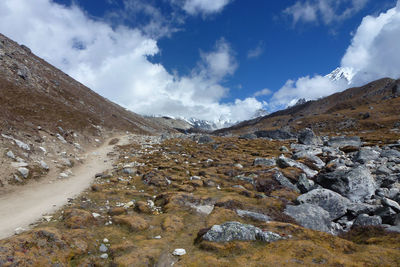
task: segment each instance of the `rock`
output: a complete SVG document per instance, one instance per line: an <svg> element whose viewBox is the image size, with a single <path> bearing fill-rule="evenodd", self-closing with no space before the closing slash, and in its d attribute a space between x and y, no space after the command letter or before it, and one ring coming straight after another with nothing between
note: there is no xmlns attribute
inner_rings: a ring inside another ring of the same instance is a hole
<svg viewBox="0 0 400 267"><path fill-rule="evenodd" d="M386 165L382 165L376 170L376 174L379 175L384 175L386 176L392 174L392 172L389 168L388 169Z"/></svg>
<svg viewBox="0 0 400 267"><path fill-rule="evenodd" d="M203 235L203 239L210 242L220 242L243 241L255 241L257 240L265 242L272 242L283 239L280 235L272 232L265 232L259 228L252 225L239 223L240 222L227 222L221 225L215 225Z"/></svg>
<svg viewBox="0 0 400 267"><path fill-rule="evenodd" d="M254 133L258 138L268 138L276 140L285 140L294 139L296 136L288 131L281 129L279 130L262 131L258 131Z"/></svg>
<svg viewBox="0 0 400 267"><path fill-rule="evenodd" d="M332 190L346 197L354 202L361 202L367 199L370 199L372 195L374 195L377 186L369 170L364 166L359 166L348 171L342 170L335 171L330 173L324 173L317 176L316 181L325 188Z"/></svg>
<svg viewBox="0 0 400 267"><path fill-rule="evenodd" d="M60 173L58 178L60 179L64 179L69 177L69 175L68 174L63 172L64 173Z"/></svg>
<svg viewBox="0 0 400 267"><path fill-rule="evenodd" d="M380 153L377 151L371 148L361 148L357 153L354 158L353 160L362 164L365 164L371 161L375 161L376 160L380 157Z"/></svg>
<svg viewBox="0 0 400 267"><path fill-rule="evenodd" d="M243 169L243 165L242 165L238 163L234 164L234 167L239 169Z"/></svg>
<svg viewBox="0 0 400 267"><path fill-rule="evenodd" d="M285 156L281 155L277 160L277 162L278 166L282 168L291 167L295 167L300 169L306 174L308 178L311 178L317 175L318 173L318 172L311 169L305 165L292 159L286 158Z"/></svg>
<svg viewBox="0 0 400 267"><path fill-rule="evenodd" d="M142 218L138 216L122 215L118 215L120 216L115 216L113 217L113 221L114 223L127 226L131 231L141 231L146 230L149 226L149 224Z"/></svg>
<svg viewBox="0 0 400 267"><path fill-rule="evenodd" d="M177 248L179 249L175 249L172 254L175 256L182 256L186 254L186 250L185 249Z"/></svg>
<svg viewBox="0 0 400 267"><path fill-rule="evenodd" d="M131 168L124 168L122 171L124 174L131 175L131 176L136 174L137 173L137 169Z"/></svg>
<svg viewBox="0 0 400 267"><path fill-rule="evenodd" d="M311 191L298 197L297 200L300 204L305 204L305 203L317 205L318 206L329 212L330 216L330 220L335 220L341 217L347 213L347 206L351 203L348 199L343 197L337 193L327 189L315 189Z"/></svg>
<svg viewBox="0 0 400 267"><path fill-rule="evenodd" d="M340 137L333 137L329 139L326 143L326 145L331 147L338 148L345 148L347 147L357 149L361 147L362 143L361 144L361 139L358 137L347 137L344 136Z"/></svg>
<svg viewBox="0 0 400 267"><path fill-rule="evenodd" d="M30 146L27 144L19 140L15 139L14 140L14 141L19 148L20 146L20 148L25 150L30 151Z"/></svg>
<svg viewBox="0 0 400 267"><path fill-rule="evenodd" d="M330 221L331 216L329 212L320 207L316 205L305 203L307 204L302 204L297 206L287 205L284 213L292 218L298 222L302 226L314 230L326 232L330 232L331 228L331 219Z"/></svg>
<svg viewBox="0 0 400 267"><path fill-rule="evenodd" d="M198 144L207 144L215 142L210 136L204 135L206 136L201 136L198 140Z"/></svg>
<svg viewBox="0 0 400 267"><path fill-rule="evenodd" d="M300 190L301 194L302 192L303 194L308 192L315 188L315 184L314 181L307 179L307 178L305 174L301 174L299 177L297 184L296 182L296 187Z"/></svg>
<svg viewBox="0 0 400 267"><path fill-rule="evenodd" d="M26 231L27 230L21 227L19 227L14 230L14 231L16 235L18 235Z"/></svg>
<svg viewBox="0 0 400 267"><path fill-rule="evenodd" d="M43 169L48 171L50 169L48 165L46 163L46 161L45 163L42 159L39 163L41 167L42 169L43 167Z"/></svg>
<svg viewBox="0 0 400 267"><path fill-rule="evenodd" d="M268 216L264 214L259 213L245 210L241 210L239 209L235 211L241 217L249 218L253 220L267 222L271 221L271 218Z"/></svg>
<svg viewBox="0 0 400 267"><path fill-rule="evenodd" d="M400 158L400 151L393 149L385 149L381 151L380 155L381 157L385 157L389 159L396 158Z"/></svg>
<svg viewBox="0 0 400 267"><path fill-rule="evenodd" d="M71 168L74 165L72 161L66 158L62 158L61 161L62 165L66 166Z"/></svg>
<svg viewBox="0 0 400 267"><path fill-rule="evenodd" d="M301 159L305 159L312 163L313 166L315 166L315 168L319 170L323 169L326 165L320 158L308 152L309 151L304 151L300 151L294 154L292 158L296 160Z"/></svg>
<svg viewBox="0 0 400 267"><path fill-rule="evenodd" d="M106 253L102 253L104 254L101 254L100 258L105 259L109 258L108 257L108 254Z"/></svg>
<svg viewBox="0 0 400 267"><path fill-rule="evenodd" d="M273 169L274 174L273 176L278 182L280 184L284 187L285 187L294 191L300 193L300 190L294 185L289 181L289 179L284 176L281 172L276 169Z"/></svg>
<svg viewBox="0 0 400 267"><path fill-rule="evenodd" d="M307 128L306 128L299 132L298 137L298 141L300 144L309 145L316 145L314 146L322 145L322 140L317 136L315 134L311 129Z"/></svg>
<svg viewBox="0 0 400 267"><path fill-rule="evenodd" d="M245 135L241 135L240 134L239 139L252 140L257 138L258 137L254 134L243 134Z"/></svg>
<svg viewBox="0 0 400 267"><path fill-rule="evenodd" d="M353 227L360 226L378 226L382 224L382 220L381 217L377 216L370 216L367 214L360 214L355 220L353 224Z"/></svg>
<svg viewBox="0 0 400 267"><path fill-rule="evenodd" d="M285 146L281 146L279 150L284 153L288 153L289 151L289 149Z"/></svg>
<svg viewBox="0 0 400 267"><path fill-rule="evenodd" d="M6 154L6 156L10 158L11 159L15 160L16 158L14 154L10 149Z"/></svg>
<svg viewBox="0 0 400 267"><path fill-rule="evenodd" d="M351 216L356 217L361 214L369 214L376 213L374 212L383 206L374 205L363 203L350 203L347 208L348 211Z"/></svg>
<svg viewBox="0 0 400 267"><path fill-rule="evenodd" d="M383 198L382 199L382 203L383 205L391 208L395 211L399 213L400 213L400 205L396 202L385 197Z"/></svg>
<svg viewBox="0 0 400 267"><path fill-rule="evenodd" d="M276 166L276 159L274 158L269 159L261 158L256 158L253 163L253 166L260 166L271 167Z"/></svg>
<svg viewBox="0 0 400 267"><path fill-rule="evenodd" d="M108 247L104 244L101 244L99 248L99 251L104 253L108 251Z"/></svg>
<svg viewBox="0 0 400 267"><path fill-rule="evenodd" d="M56 135L57 139L59 139L62 143L66 144L67 142L64 138L64 137L57 133Z"/></svg>
<svg viewBox="0 0 400 267"><path fill-rule="evenodd" d="M395 225L399 223L400 223L400 215L391 208L387 206L385 206L380 208L374 213L377 215L381 217L382 219L382 223L386 224Z"/></svg>
<svg viewBox="0 0 400 267"><path fill-rule="evenodd" d="M98 213L93 212L92 215L94 219L95 217L95 219L100 217L102 216Z"/></svg>
<svg viewBox="0 0 400 267"><path fill-rule="evenodd" d="M18 171L23 177L23 178L27 179L29 175L29 169L28 169L24 167L20 167L19 169L18 167Z"/></svg>

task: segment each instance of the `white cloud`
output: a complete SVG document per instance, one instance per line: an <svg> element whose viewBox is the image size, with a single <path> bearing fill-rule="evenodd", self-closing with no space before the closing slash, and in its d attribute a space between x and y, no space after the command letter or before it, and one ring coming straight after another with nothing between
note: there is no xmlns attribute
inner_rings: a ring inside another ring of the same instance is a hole
<svg viewBox="0 0 400 267"><path fill-rule="evenodd" d="M147 57L159 53L156 39L151 38L141 29L133 29L122 26L118 27L112 27L106 23L88 18L86 14L76 6L67 7L56 4L49 0L1 0L0 5L0 32L19 42L27 45L38 55L104 96L136 112L143 114L158 114L216 120L222 118L233 121L246 119L253 115L256 110L261 108L263 104L252 98L237 100L232 103L222 103L223 99L230 90L220 84L229 76L233 74L237 67L237 63L230 45L223 39L218 41L213 51L201 53L200 61L190 74L182 77L176 74L169 73L162 65L150 62Z"/></svg>
<svg viewBox="0 0 400 267"><path fill-rule="evenodd" d="M259 42L259 44L254 49L250 49L247 54L247 58L250 59L257 58L261 56L264 52L264 44L263 42Z"/></svg>
<svg viewBox="0 0 400 267"><path fill-rule="evenodd" d="M349 18L358 12L363 9L369 0L303 0L299 0L293 5L285 9L283 13L292 17L293 19L293 23L304 22L304 23L317 22L321 21L325 24L331 24L335 22L339 22Z"/></svg>
<svg viewBox="0 0 400 267"><path fill-rule="evenodd" d="M256 97L261 96L266 96L272 94L272 91L270 89L266 88L264 89L263 89L254 93L255 98Z"/></svg>
<svg viewBox="0 0 400 267"><path fill-rule="evenodd" d="M176 3L177 4L186 12L191 15L196 15L200 14L204 16L204 15L208 15L221 12L224 8L228 4L233 1L231 0L171 0L172 3Z"/></svg>

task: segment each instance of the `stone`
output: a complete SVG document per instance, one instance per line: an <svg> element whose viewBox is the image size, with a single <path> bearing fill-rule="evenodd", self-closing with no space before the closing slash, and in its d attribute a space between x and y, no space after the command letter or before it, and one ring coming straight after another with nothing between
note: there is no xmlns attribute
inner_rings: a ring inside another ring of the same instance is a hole
<svg viewBox="0 0 400 267"><path fill-rule="evenodd" d="M347 209L350 215L354 217L356 217L361 214L369 214L373 213L380 208L381 208L381 206L368 204L364 203L350 203L347 207Z"/></svg>
<svg viewBox="0 0 400 267"><path fill-rule="evenodd" d="M48 170L50 169L46 162L45 163L42 159L39 163L42 169L49 171Z"/></svg>
<svg viewBox="0 0 400 267"><path fill-rule="evenodd" d="M245 135L241 135L240 134L239 139L250 140L256 139L258 137L254 134L243 134Z"/></svg>
<svg viewBox="0 0 400 267"><path fill-rule="evenodd" d="M213 140L210 136L204 135L206 136L201 136L198 140L198 144L207 144L212 143L214 142L214 138Z"/></svg>
<svg viewBox="0 0 400 267"><path fill-rule="evenodd" d="M179 249L175 249L172 254L175 256L182 256L186 254L186 250L185 249L177 248Z"/></svg>
<svg viewBox="0 0 400 267"><path fill-rule="evenodd" d="M18 167L18 171L22 176L23 178L27 179L29 175L29 169L28 169L24 167L20 167L19 169Z"/></svg>
<svg viewBox="0 0 400 267"><path fill-rule="evenodd" d="M382 198L382 203L383 205L391 208L395 211L399 213L400 213L400 205L395 201L389 199L385 197Z"/></svg>
<svg viewBox="0 0 400 267"><path fill-rule="evenodd" d="M101 254L100 258L104 259L108 259L108 254L106 253L102 253L104 254Z"/></svg>
<svg viewBox="0 0 400 267"><path fill-rule="evenodd" d="M300 191L302 194L303 192L303 194L308 192L315 188L315 182L307 178L305 174L301 174L298 179L298 183L297 181L296 186Z"/></svg>
<svg viewBox="0 0 400 267"><path fill-rule="evenodd" d="M243 169L243 165L242 165L238 163L234 164L234 167L239 169Z"/></svg>
<svg viewBox="0 0 400 267"><path fill-rule="evenodd" d="M376 170L376 174L379 175L388 175L392 174L392 172L389 168L388 169L386 165L382 165Z"/></svg>
<svg viewBox="0 0 400 267"><path fill-rule="evenodd" d="M59 139L62 143L66 144L67 142L64 137L57 133L56 135L57 139Z"/></svg>
<svg viewBox="0 0 400 267"><path fill-rule="evenodd" d="M318 173L318 172L311 169L305 165L292 159L287 158L283 155L281 155L277 160L277 165L282 168L291 167L295 167L300 169L306 174L308 178L311 178L317 175Z"/></svg>
<svg viewBox="0 0 400 267"><path fill-rule="evenodd" d="M202 236L203 240L211 242L220 242L243 241L255 241L257 240L265 242L272 242L277 241L283 239L281 236L275 233L267 231L264 231L261 229L252 225L239 223L240 222L227 222L220 225L215 225Z"/></svg>
<svg viewBox="0 0 400 267"><path fill-rule="evenodd" d="M387 206L385 206L376 210L375 215L377 215L381 217L382 219L382 223L386 224L395 225L399 223L400 223L400 214L396 212L391 208Z"/></svg>
<svg viewBox="0 0 400 267"><path fill-rule="evenodd" d="M273 176L278 182L280 184L284 187L285 187L294 191L300 193L300 190L294 185L289 181L289 179L284 176L281 172L276 169L274 169L274 174Z"/></svg>
<svg viewBox="0 0 400 267"><path fill-rule="evenodd" d="M15 139L14 140L14 141L19 148L20 146L20 148L25 150L30 151L30 146L27 144L19 140Z"/></svg>
<svg viewBox="0 0 400 267"><path fill-rule="evenodd" d="M62 165L69 167L73 167L73 162L70 160L66 158L62 158L61 161Z"/></svg>
<svg viewBox="0 0 400 267"><path fill-rule="evenodd" d="M329 212L318 206L313 204L306 203L296 206L291 205L287 205L284 213L292 218L298 222L302 226L314 230L326 232L331 232L331 219L330 221L331 216Z"/></svg>
<svg viewBox="0 0 400 267"><path fill-rule="evenodd" d="M371 161L375 161L376 160L380 157L380 153L377 151L371 148L361 148L357 153L354 158L353 160L362 164L365 164Z"/></svg>
<svg viewBox="0 0 400 267"><path fill-rule="evenodd" d="M302 159L306 159L310 161L315 167L315 168L319 170L323 169L326 165L320 158L312 154L307 151L303 150L304 151L300 151L294 154L292 158L296 160Z"/></svg>
<svg viewBox="0 0 400 267"><path fill-rule="evenodd" d="M381 157L385 157L389 159L396 158L400 158L400 151L399 151L395 149L385 149L381 151L380 155Z"/></svg>
<svg viewBox="0 0 400 267"><path fill-rule="evenodd" d="M253 166L260 166L271 167L276 166L276 159L274 158L269 159L263 158L256 158L253 163Z"/></svg>
<svg viewBox="0 0 400 267"><path fill-rule="evenodd" d="M237 209L236 212L240 217L242 217L249 218L253 220L267 222L271 221L271 218L268 216L264 214L259 213L250 211Z"/></svg>
<svg viewBox="0 0 400 267"><path fill-rule="evenodd" d="M24 232L25 231L27 230L21 227L19 227L14 230L14 231L16 235L18 235Z"/></svg>
<svg viewBox="0 0 400 267"><path fill-rule="evenodd" d="M353 227L360 226L378 226L382 224L382 220L381 217L377 216L370 216L367 214L360 214L355 220L353 224Z"/></svg>
<svg viewBox="0 0 400 267"><path fill-rule="evenodd" d="M315 189L311 191L298 197L297 200L300 204L305 204L305 203L317 205L318 206L329 212L330 216L330 220L335 220L341 217L347 213L347 206L351 203L348 199L343 197L339 194L330 190L326 189Z"/></svg>
<svg viewBox="0 0 400 267"><path fill-rule="evenodd" d="M288 153L289 151L289 149L285 146L281 146L279 150L284 153Z"/></svg>
<svg viewBox="0 0 400 267"><path fill-rule="evenodd" d="M329 189L338 193L354 202L363 202L363 201L371 198L377 188L375 181L367 167L363 166L359 166L348 171L344 170L340 170L329 173L324 173L317 176L316 181L325 188Z"/></svg>
<svg viewBox="0 0 400 267"><path fill-rule="evenodd" d="M362 143L361 144L361 139L358 137L350 137L343 136L339 137L333 137L329 139L326 143L326 145L332 147L336 148L340 148L351 147L357 149L361 147Z"/></svg>
<svg viewBox="0 0 400 267"><path fill-rule="evenodd" d="M108 247L104 244L101 244L99 248L99 251L104 253L108 251Z"/></svg>
<svg viewBox="0 0 400 267"><path fill-rule="evenodd" d="M322 140L317 136L315 134L311 129L307 128L306 128L299 132L298 137L298 141L300 144L309 145L313 145L315 146L322 145Z"/></svg>
<svg viewBox="0 0 400 267"><path fill-rule="evenodd" d="M16 158L14 154L10 149L6 154L6 156L10 158L11 159L15 160Z"/></svg>
<svg viewBox="0 0 400 267"><path fill-rule="evenodd" d="M296 136L288 131L281 129L277 130L263 131L258 131L254 133L258 138L268 138L276 140L285 140L294 139Z"/></svg>
<svg viewBox="0 0 400 267"><path fill-rule="evenodd" d="M123 173L127 175L135 175L137 173L137 169L131 168L127 167L129 168L125 168L122 170L122 174Z"/></svg>

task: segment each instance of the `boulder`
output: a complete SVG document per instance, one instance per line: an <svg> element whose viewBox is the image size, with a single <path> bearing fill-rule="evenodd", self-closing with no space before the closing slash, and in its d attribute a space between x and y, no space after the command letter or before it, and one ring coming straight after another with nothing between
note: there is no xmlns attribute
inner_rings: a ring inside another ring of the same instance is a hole
<svg viewBox="0 0 400 267"><path fill-rule="evenodd" d="M329 173L324 173L317 176L316 181L322 186L338 193L354 202L362 202L367 199L371 198L377 188L375 181L370 172L365 166L359 166L348 171L344 170L339 170Z"/></svg>
<svg viewBox="0 0 400 267"><path fill-rule="evenodd" d="M277 241L283 239L281 236L275 233L267 231L264 231L261 229L252 225L239 223L240 222L227 222L221 225L215 225L203 235L202 239L211 242L220 242L243 241L255 241L257 240L265 242L272 242Z"/></svg>
<svg viewBox="0 0 400 267"><path fill-rule="evenodd" d="M389 159L394 158L400 158L400 151L399 151L395 149L385 149L381 151L380 155L381 157L385 157Z"/></svg>
<svg viewBox="0 0 400 267"><path fill-rule="evenodd" d="M284 212L287 215L291 217L298 222L302 226L314 230L326 232L330 232L331 228L331 219L330 221L331 216L329 212L318 206L313 204L302 204L297 206L289 205L286 208Z"/></svg>
<svg viewBox="0 0 400 267"><path fill-rule="evenodd" d="M19 169L18 167L18 171L22 176L22 177L26 179L27 177L28 179L29 173L29 169L28 169L24 167L20 167Z"/></svg>
<svg viewBox="0 0 400 267"><path fill-rule="evenodd" d="M289 181L289 179L284 176L281 172L276 169L273 169L274 173L273 177L278 181L278 183L284 187L285 187L294 191L300 193L300 190L294 185Z"/></svg>
<svg viewBox="0 0 400 267"><path fill-rule="evenodd" d="M309 145L313 145L317 146L318 145L322 145L322 140L317 136L315 134L311 129L307 128L306 128L299 132L298 137L298 141L300 144Z"/></svg>
<svg viewBox="0 0 400 267"><path fill-rule="evenodd" d="M316 169L320 170L324 168L326 164L318 157L307 151L303 150L304 151L300 151L294 154L292 158L296 160L301 159L305 159L312 163L312 165L314 165Z"/></svg>
<svg viewBox="0 0 400 267"><path fill-rule="evenodd" d="M352 148L357 149L361 147L362 143L360 138L358 137L350 137L343 136L339 137L333 137L328 140L325 145L336 148Z"/></svg>
<svg viewBox="0 0 400 267"><path fill-rule="evenodd" d="M260 166L271 167L276 166L276 159L274 158L269 159L263 158L256 158L253 163L254 166Z"/></svg>
<svg viewBox="0 0 400 267"><path fill-rule="evenodd" d="M308 178L311 178L317 175L318 173L318 172L311 169L302 163L298 162L295 160L284 157L286 156L281 155L277 160L277 162L278 166L282 168L291 167L295 167L300 169L306 174Z"/></svg>
<svg viewBox="0 0 400 267"><path fill-rule="evenodd" d="M382 219L382 223L386 224L395 225L400 223L400 214L399 214L391 208L387 206L385 206L380 208L374 213L377 215L381 217Z"/></svg>
<svg viewBox="0 0 400 267"><path fill-rule="evenodd" d="M243 134L245 135L241 135L240 134L239 139L250 140L256 139L258 137L254 134Z"/></svg>
<svg viewBox="0 0 400 267"><path fill-rule="evenodd" d="M10 158L11 159L15 160L16 158L14 154L10 149L6 154L6 156Z"/></svg>
<svg viewBox="0 0 400 267"><path fill-rule="evenodd" d="M214 142L214 138L213 140L210 136L209 136L206 135L202 136L199 138L197 142L199 143L197 144L207 144L212 143Z"/></svg>
<svg viewBox="0 0 400 267"><path fill-rule="evenodd" d="M383 198L382 199L382 203L383 205L391 208L395 211L399 213L400 213L400 205L395 201L389 199L385 197Z"/></svg>
<svg viewBox="0 0 400 267"><path fill-rule="evenodd" d="M314 189L315 187L315 182L307 178L305 174L301 174L299 177L297 184L296 182L296 186L300 191L302 194L306 193Z"/></svg>
<svg viewBox="0 0 400 267"><path fill-rule="evenodd" d="M287 130L281 129L278 130L260 131L255 132L255 135L259 138L268 138L276 140L287 140L296 138L296 136Z"/></svg>
<svg viewBox="0 0 400 267"><path fill-rule="evenodd" d="M335 220L341 217L347 213L347 208L350 203L348 199L343 197L339 194L330 190L326 189L315 189L311 191L298 197L297 200L300 204L305 204L305 203L317 205L318 206L329 212L330 216L330 220Z"/></svg>
<svg viewBox="0 0 400 267"><path fill-rule="evenodd" d="M381 217L377 216L370 216L367 214L360 214L355 220L353 224L353 227L358 226L378 226L382 224L382 220Z"/></svg>
<svg viewBox="0 0 400 267"><path fill-rule="evenodd" d="M379 151L372 149L374 148L362 148L358 151L353 160L362 164L365 164L371 161L373 161L377 160L380 156L380 155Z"/></svg>
<svg viewBox="0 0 400 267"><path fill-rule="evenodd" d="M262 221L266 222L271 221L271 218L268 216L264 214L259 213L250 211L237 209L236 212L240 217L250 218L250 219L258 221Z"/></svg>

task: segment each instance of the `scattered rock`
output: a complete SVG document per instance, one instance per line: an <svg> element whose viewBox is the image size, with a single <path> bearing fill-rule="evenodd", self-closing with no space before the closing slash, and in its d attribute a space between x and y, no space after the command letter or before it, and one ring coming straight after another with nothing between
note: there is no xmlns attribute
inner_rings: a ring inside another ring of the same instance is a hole
<svg viewBox="0 0 400 267"><path fill-rule="evenodd" d="M307 203L296 206L290 205L289 204L286 208L284 212L287 215L291 217L298 222L302 226L314 230L326 232L331 232L331 219L330 221L331 216L329 212L322 208L316 205Z"/></svg>
<svg viewBox="0 0 400 267"><path fill-rule="evenodd" d="M237 209L236 211L239 216L242 217L249 218L253 220L267 222L271 221L271 218L268 216L264 214L259 213L250 211Z"/></svg>
<svg viewBox="0 0 400 267"><path fill-rule="evenodd" d="M221 225L215 225L209 230L204 234L202 238L207 241L214 242L220 242L243 241L255 241L257 240L265 242L272 242L283 239L281 236L275 233L271 232L264 231L259 228L252 225L239 223L240 222L227 222Z"/></svg>
<svg viewBox="0 0 400 267"><path fill-rule="evenodd" d="M315 188L315 184L313 180L309 180L304 173L299 176L298 182L296 183L296 187L300 190L301 194L302 192L303 194L308 192Z"/></svg>
<svg viewBox="0 0 400 267"><path fill-rule="evenodd" d="M306 174L308 178L311 178L317 175L318 173L318 172L311 169L305 165L292 159L286 158L285 156L281 155L277 160L277 162L278 166L282 168L291 167L295 167L300 169Z"/></svg>
<svg viewBox="0 0 400 267"><path fill-rule="evenodd" d="M253 163L254 166L260 166L271 167L276 166L276 159L274 158L269 159L261 158L256 158Z"/></svg>
<svg viewBox="0 0 400 267"><path fill-rule="evenodd" d="M42 169L43 167L43 169L48 171L50 169L46 162L45 163L42 159L39 163L41 167Z"/></svg>
<svg viewBox="0 0 400 267"><path fill-rule="evenodd" d="M360 214L355 220L353 224L353 227L360 226L378 226L382 224L382 220L381 217L377 216L370 216L367 214Z"/></svg>
<svg viewBox="0 0 400 267"><path fill-rule="evenodd" d="M100 258L104 259L108 259L108 254L106 253L102 253L104 254L101 254Z"/></svg>
<svg viewBox="0 0 400 267"><path fill-rule="evenodd" d="M186 250L185 249L177 248L179 249L175 249L172 254L175 256L182 256L186 254Z"/></svg>
<svg viewBox="0 0 400 267"><path fill-rule="evenodd" d="M99 248L99 251L104 253L108 251L108 247L104 244L101 244Z"/></svg>
<svg viewBox="0 0 400 267"><path fill-rule="evenodd" d="M276 169L275 169L271 171L275 172L274 173L273 177L278 181L278 183L282 185L282 186L292 190L296 192L300 193L299 189L289 181L289 179L284 176L281 172Z"/></svg>
<svg viewBox="0 0 400 267"><path fill-rule="evenodd" d="M306 128L299 132L298 138L298 142L301 144L308 145L316 145L314 146L322 145L322 140L317 136L315 134L311 129L307 128Z"/></svg>
<svg viewBox="0 0 400 267"><path fill-rule="evenodd" d="M358 150L361 146L362 145L361 140L359 137L350 137L343 136L339 137L333 137L329 139L326 143L327 146L338 148L343 149L341 148L346 148L350 149L352 148L356 150Z"/></svg>
<svg viewBox="0 0 400 267"><path fill-rule="evenodd" d="M28 169L24 167L20 167L19 169L18 167L18 171L23 177L23 178L27 179L29 175L29 169Z"/></svg>
<svg viewBox="0 0 400 267"><path fill-rule="evenodd" d="M290 132L283 129L279 129L281 130L260 131L258 131L254 133L258 138L268 138L276 140L287 140L296 138L296 136Z"/></svg>
<svg viewBox="0 0 400 267"><path fill-rule="evenodd" d="M355 156L354 160L362 164L365 164L371 161L377 160L380 156L380 153L372 148L361 148L357 153Z"/></svg>
<svg viewBox="0 0 400 267"><path fill-rule="evenodd" d="M21 227L17 227L19 228L16 228L14 232L15 232L16 235L18 235L26 231L27 230Z"/></svg>
<svg viewBox="0 0 400 267"><path fill-rule="evenodd" d="M22 149L29 151L31 150L29 145L19 140L15 139L14 140L14 141L18 147L20 147Z"/></svg>
<svg viewBox="0 0 400 267"><path fill-rule="evenodd" d="M10 158L11 159L15 160L16 158L14 154L10 149L6 154L6 156Z"/></svg>
<svg viewBox="0 0 400 267"><path fill-rule="evenodd" d="M214 139L213 140L210 136L204 135L206 136L201 136L198 140L198 144L207 144L215 142Z"/></svg>
<svg viewBox="0 0 400 267"><path fill-rule="evenodd" d="M129 168L125 168L121 171L125 174L130 175L132 176L136 174L137 173L137 169L132 168L128 167Z"/></svg>
<svg viewBox="0 0 400 267"><path fill-rule="evenodd" d="M252 140L257 138L258 137L254 134L243 134L245 135L241 135L240 134L239 139Z"/></svg>

